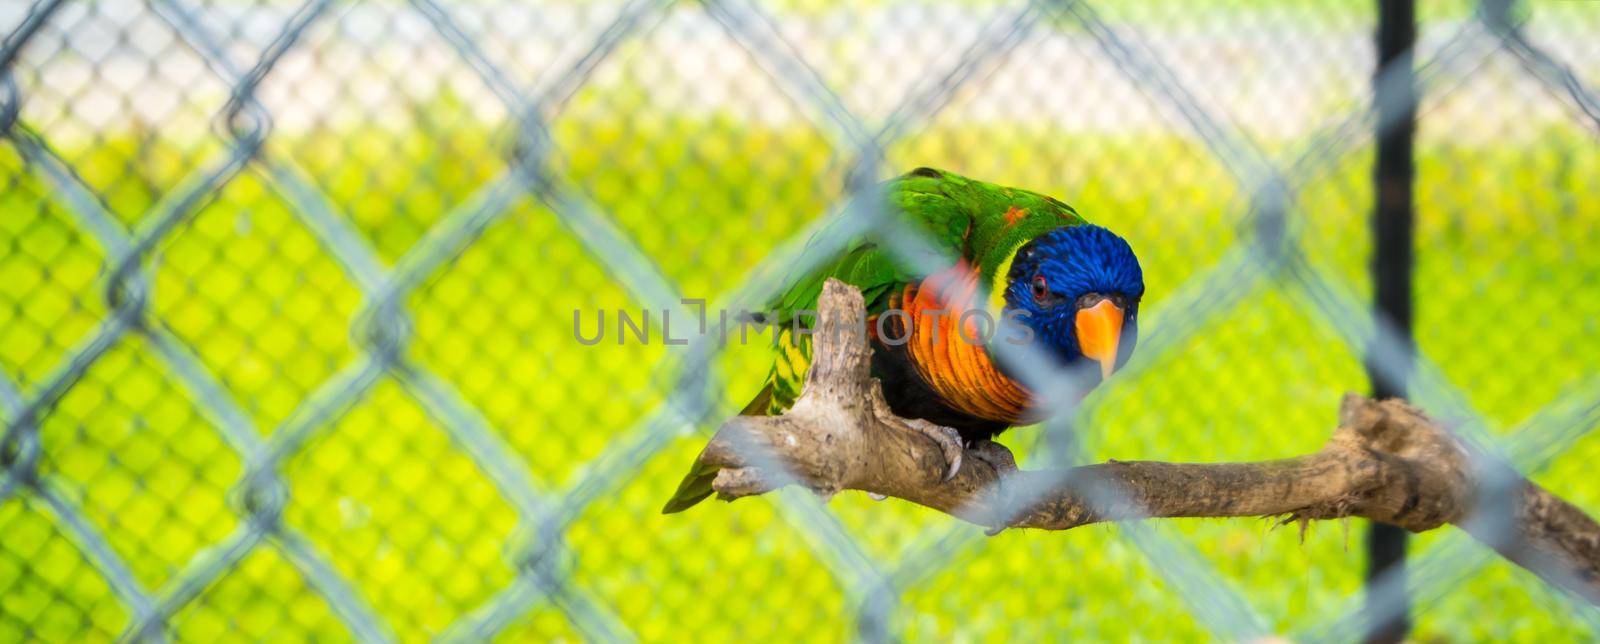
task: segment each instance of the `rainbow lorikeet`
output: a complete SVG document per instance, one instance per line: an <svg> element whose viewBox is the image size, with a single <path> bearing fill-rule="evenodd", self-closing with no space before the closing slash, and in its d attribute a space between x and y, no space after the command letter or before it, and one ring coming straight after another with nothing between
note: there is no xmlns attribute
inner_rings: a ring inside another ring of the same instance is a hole
<svg viewBox="0 0 1600 644"><path fill-rule="evenodd" d="M892 411L904 418L925 420L917 426L943 445L957 440L956 453L988 440L1013 425L1037 421L1044 404L1016 379L993 346L1005 333L1001 321L1012 321L1029 340L1016 349L1039 352L1061 367L1096 362L1100 379L1127 361L1136 343L1138 308L1144 289L1141 267L1128 242L1103 227L1090 224L1066 203L1035 192L992 184L929 168L920 168L886 183L882 194L903 223L919 226L931 240L958 258L954 267L929 275L910 269L873 241L860 240L818 269L795 280L770 308L775 318L775 361L764 387L744 409L743 415L776 415L791 406L799 394L810 359L810 335L794 333L792 321L797 311L814 310L825 280L834 277L861 290L869 317L867 327L873 347L872 369ZM716 469L698 461L663 510L666 514L685 510L711 494ZM987 314L988 341L976 318L962 313L979 308ZM959 468L960 457L951 460L950 476Z"/></svg>

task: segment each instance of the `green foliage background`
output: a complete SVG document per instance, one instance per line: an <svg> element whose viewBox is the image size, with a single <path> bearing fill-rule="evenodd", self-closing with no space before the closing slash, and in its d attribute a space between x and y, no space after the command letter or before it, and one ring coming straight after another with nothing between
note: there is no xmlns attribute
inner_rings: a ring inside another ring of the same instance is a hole
<svg viewBox="0 0 1600 644"><path fill-rule="evenodd" d="M1241 304L1207 320L1164 305L1178 287L1219 260L1239 237L1246 196L1202 146L1179 133L1096 134L1035 122L981 123L963 118L963 106L980 84L890 149L892 168L932 165L1056 195L1128 238L1143 260L1149 286L1147 331L1200 325L1175 351L1139 357L1149 367L1096 393L1082 438L1093 459L1260 460L1316 450L1331 430L1339 394L1368 387L1359 358L1292 284L1240 278ZM1418 145L1417 333L1422 351L1502 435L1595 376L1600 360L1600 201L1593 198L1600 157L1594 134L1575 125L1460 142L1459 125L1424 119ZM572 312L640 307L551 211L526 197L408 299L416 334L407 356L458 389L550 491L573 484L662 402L672 351L658 344L581 346L572 339ZM839 202L849 159L811 126L761 124L737 113L687 114L650 110L645 80L583 88L554 126L559 167L686 295L716 299ZM291 497L284 521L303 532L403 640L434 636L513 582L508 548L521 538L514 511L419 402L388 380L330 422L282 469ZM571 577L644 640L849 640L859 598L839 564L771 498L705 505L681 516L656 513L710 429L692 427L586 509L566 536ZM346 273L257 169L236 177L154 250L150 319L182 339L267 435L359 351L349 329L363 302ZM41 477L79 506L147 589L158 589L240 526L232 489L244 467L200 408L139 337L128 335L41 419ZM1010 531L955 552L950 565L903 586L893 628L908 639L1207 639L1209 631L1161 569L1110 526L1059 533ZM387 262L398 260L442 216L506 167L510 130L485 124L463 99L441 90L410 109L414 127L339 124L271 137L266 154L296 162ZM64 361L107 314L102 249L9 142L0 144L0 367L26 394ZM1316 524L1304 533L1255 520L1178 520L1147 526L1171 536L1282 633L1321 623L1358 602L1364 559L1360 525ZM130 617L52 509L25 491L0 503L0 640L110 640ZM346 629L289 562L262 546L169 620L176 639L347 639ZM1462 583L1425 594L1416 634L1423 640L1582 639L1589 633L1572 605L1521 570L1497 560ZM49 140L130 230L198 164L223 152L215 139L174 140L153 132L115 130ZM1310 264L1365 299L1371 155L1360 151L1300 188L1292 214ZM845 493L828 506L869 559L890 565L953 521L929 510ZM1600 438L1586 438L1533 478L1593 512L1600 512L1590 464L1600 456ZM763 348L731 346L723 357L729 413L753 394L766 370ZM542 603L502 635L508 640L580 638L560 612ZM1025 427L1005 437L1026 459L1037 433ZM1421 553L1443 538L1431 533L1413 541ZM1470 123L1489 132L1515 124Z"/></svg>

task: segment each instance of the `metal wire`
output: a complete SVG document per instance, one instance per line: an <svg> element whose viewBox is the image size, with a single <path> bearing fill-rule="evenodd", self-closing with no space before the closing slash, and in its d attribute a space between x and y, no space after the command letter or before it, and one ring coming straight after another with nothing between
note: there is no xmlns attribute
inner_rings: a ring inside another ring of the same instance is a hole
<svg viewBox="0 0 1600 644"><path fill-rule="evenodd" d="M67 2L35 1L0 46L0 136L51 191L47 198L104 250L104 317L44 376L28 384L0 371L0 413L5 417L0 505L22 495L39 499L127 611L126 641L168 638L171 620L265 546L290 564L356 640L383 641L413 638L372 605L368 590L341 571L323 545L284 518L296 491L283 467L382 386L398 386L481 473L516 515L515 536L503 545L514 572L498 591L437 634L446 639L487 640L540 609L557 610L582 637L626 642L638 636L573 569L570 533L586 512L623 487L677 438L713 424L727 409L718 357L724 337L706 334L652 369L663 400L562 486L536 478L501 429L451 381L415 356L416 324L408 302L527 200L544 207L634 301L681 319L691 318L678 283L597 199L570 178L551 126L614 54L677 12L704 12L826 137L846 179L834 214L789 241L712 304L743 305L771 301L790 272L805 272L864 234L930 271L947 262L914 230L902 229L871 194L900 141L937 118L967 88L981 82L1052 20L1074 25L1129 84L1169 110L1237 185L1242 238L1172 292L1123 379L1137 378L1244 303L1246 292L1265 284L1288 285L1303 313L1326 323L1350 353L1398 342L1392 329L1373 324L1350 286L1306 258L1295 194L1364 148L1379 110L1366 105L1319 129L1289 155L1275 159L1241 123L1217 108L1137 32L1076 0L1026 2L995 12L947 64L934 67L878 120L863 116L763 6L738 0L704 0L697 4L639 0L621 4L586 49L527 88L459 21L456 8L430 0L412 0L410 7L509 115L506 139L514 143L507 165L439 217L398 257L390 262L310 169L272 146L274 113L258 96L266 82L344 7L320 0L296 6L254 58L245 62L197 4L180 0L151 0L150 6L229 91L216 117L216 148L127 229L103 192L52 145L48 128L22 113L30 95L15 82L20 55ZM359 353L312 391L275 427L266 428L195 350L150 309L160 267L151 254L244 175L259 181L279 197L360 294L349 332ZM180 385L242 466L228 500L238 527L200 551L159 587L148 587L74 495L40 472L41 426L90 369L125 342L147 345L163 373ZM983 538L970 526L926 531L889 562L873 554L831 508L804 492L776 493L774 505L827 569L856 613L855 636L872 642L896 639L905 591L951 568ZM1537 472L1596 426L1594 383L1551 403L1528 426L1505 439L1486 430L1494 425L1422 352L1417 361L1415 403L1458 422L1463 439L1525 472ZM1451 33L1419 69L1422 94L1446 93L1470 80L1489 56L1509 51L1532 79L1562 96L1590 127L1600 127L1600 102L1572 68L1498 13L1483 11ZM1274 630L1257 606L1179 538L1159 528L1132 523L1118 530L1209 630L1222 639L1254 639ZM1424 552L1408 590L1387 579L1373 592L1417 593L1420 610L1491 559L1482 555L1461 566L1464 538ZM1040 440L1061 446L1053 465L1087 460L1068 435L1091 422L1100 402L1057 408ZM1010 355L1038 391L1075 391L1077 377ZM1305 632L1341 640L1357 636L1362 619L1355 601L1328 621ZM1393 353L1377 353L1378 368L1401 371Z"/></svg>

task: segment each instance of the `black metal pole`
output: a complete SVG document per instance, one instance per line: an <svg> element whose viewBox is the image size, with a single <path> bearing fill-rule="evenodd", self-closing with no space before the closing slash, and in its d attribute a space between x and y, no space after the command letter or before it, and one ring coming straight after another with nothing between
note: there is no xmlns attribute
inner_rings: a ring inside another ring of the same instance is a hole
<svg viewBox="0 0 1600 644"><path fill-rule="evenodd" d="M1412 51L1417 31L1414 0L1378 0L1377 61L1374 84L1378 128L1373 183L1375 205L1371 222L1374 246L1372 267L1375 318L1401 333L1403 344L1398 354L1384 357L1403 367L1392 374L1376 367L1376 353L1383 350L1375 343L1368 348L1367 369L1375 397L1405 396L1406 376L1412 368L1414 212L1413 203L1414 172L1413 145L1416 117L1416 91ZM1398 527L1373 523L1367 536L1368 559L1366 604L1369 615L1387 618L1370 620L1367 642L1400 642L1410 630L1410 599L1404 591L1377 594L1370 584L1391 571L1404 579L1407 533Z"/></svg>

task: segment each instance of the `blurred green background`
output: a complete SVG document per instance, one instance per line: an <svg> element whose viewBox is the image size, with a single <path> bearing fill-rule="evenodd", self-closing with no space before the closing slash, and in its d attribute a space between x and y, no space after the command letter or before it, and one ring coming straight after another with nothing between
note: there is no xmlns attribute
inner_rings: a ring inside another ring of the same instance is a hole
<svg viewBox="0 0 1600 644"><path fill-rule="evenodd" d="M1053 195L1130 239L1147 272L1147 332L1184 338L1092 396L1079 435L1090 458L1209 461L1277 458L1317 450L1332 429L1340 393L1368 389L1359 354L1292 281L1247 270L1233 279L1239 303L1209 317L1167 303L1241 239L1248 196L1166 101L1129 82L1078 26L1050 14L889 146L886 174L925 164ZM362 291L265 165L291 167L390 266L507 167L516 133L488 86L410 5L376 3L330 9L264 79L257 95L276 119L261 158L225 183L152 248L147 323L177 337L266 440L336 374L361 360ZM1423 355L1502 436L1589 388L1600 371L1599 134L1566 97L1534 82L1511 54L1487 49L1425 97L1418 136L1417 335ZM675 5L648 19L550 114L556 172L686 296L718 299L840 203L853 158L811 106L697 5ZM0 374L26 400L67 363L107 318L108 257L58 182L24 154L20 136L38 136L126 231L146 230L152 211L229 153L212 128L230 87L159 10L127 2L69 3L24 47L13 69L22 101L17 130L0 145ZM595 252L534 198L522 195L477 238L405 297L415 330L403 357L458 392L542 489L558 496L633 441L672 383L676 347L576 343L571 315L643 307ZM282 517L400 640L423 640L443 633L514 583L514 551L529 538L513 507L449 432L439 411L388 376L326 418L279 468L289 496ZM711 504L671 517L657 512L712 427L683 428L664 450L614 474L565 535L564 575L639 640L852 639L861 591L836 554L775 498ZM234 489L245 469L207 405L142 333L125 333L38 420L39 476L123 560L144 592L165 597L187 570L245 529ZM890 627L905 639L1209 639L1214 633L1173 581L1173 563L1142 554L1114 525L1055 533L1016 531L970 542L901 589ZM1311 135L1365 108L1374 17L1367 2L1096 3L1102 18L1173 66L1199 99L1269 154L1292 159ZM977 25L1003 24L1020 4L784 3L759 9L850 109L875 124L973 53ZM1276 528L1266 519L1150 522L1282 634L1313 630L1359 605L1363 524ZM0 500L0 640L112 640L132 618L63 511L26 486ZM349 639L347 626L282 551L263 543L177 608L166 624L173 639ZM1521 569L1496 560L1464 581L1419 594L1418 640L1544 640L1593 638L1576 606ZM618 16L619 3L468 4L447 8L516 86L541 89ZM1365 137L1303 181L1292 205L1297 248L1323 276L1365 302L1372 151ZM869 560L890 569L956 524L943 514L848 492L826 506ZM1600 4L1553 1L1520 8L1531 36L1558 52L1592 85L1600 74ZM217 2L188 7L246 69L290 18L294 5ZM1592 470L1600 439L1589 436L1532 477L1593 513L1600 511ZM761 346L732 346L721 356L729 414L758 389L770 359ZM507 640L571 640L585 637L555 605L538 600L499 634ZM1422 3L1424 60L1471 16L1463 3ZM1022 427L1003 438L1027 461L1039 432ZM1412 540L1423 553L1446 538L1444 530ZM14 10L0 24L9 33L24 15Z"/></svg>

